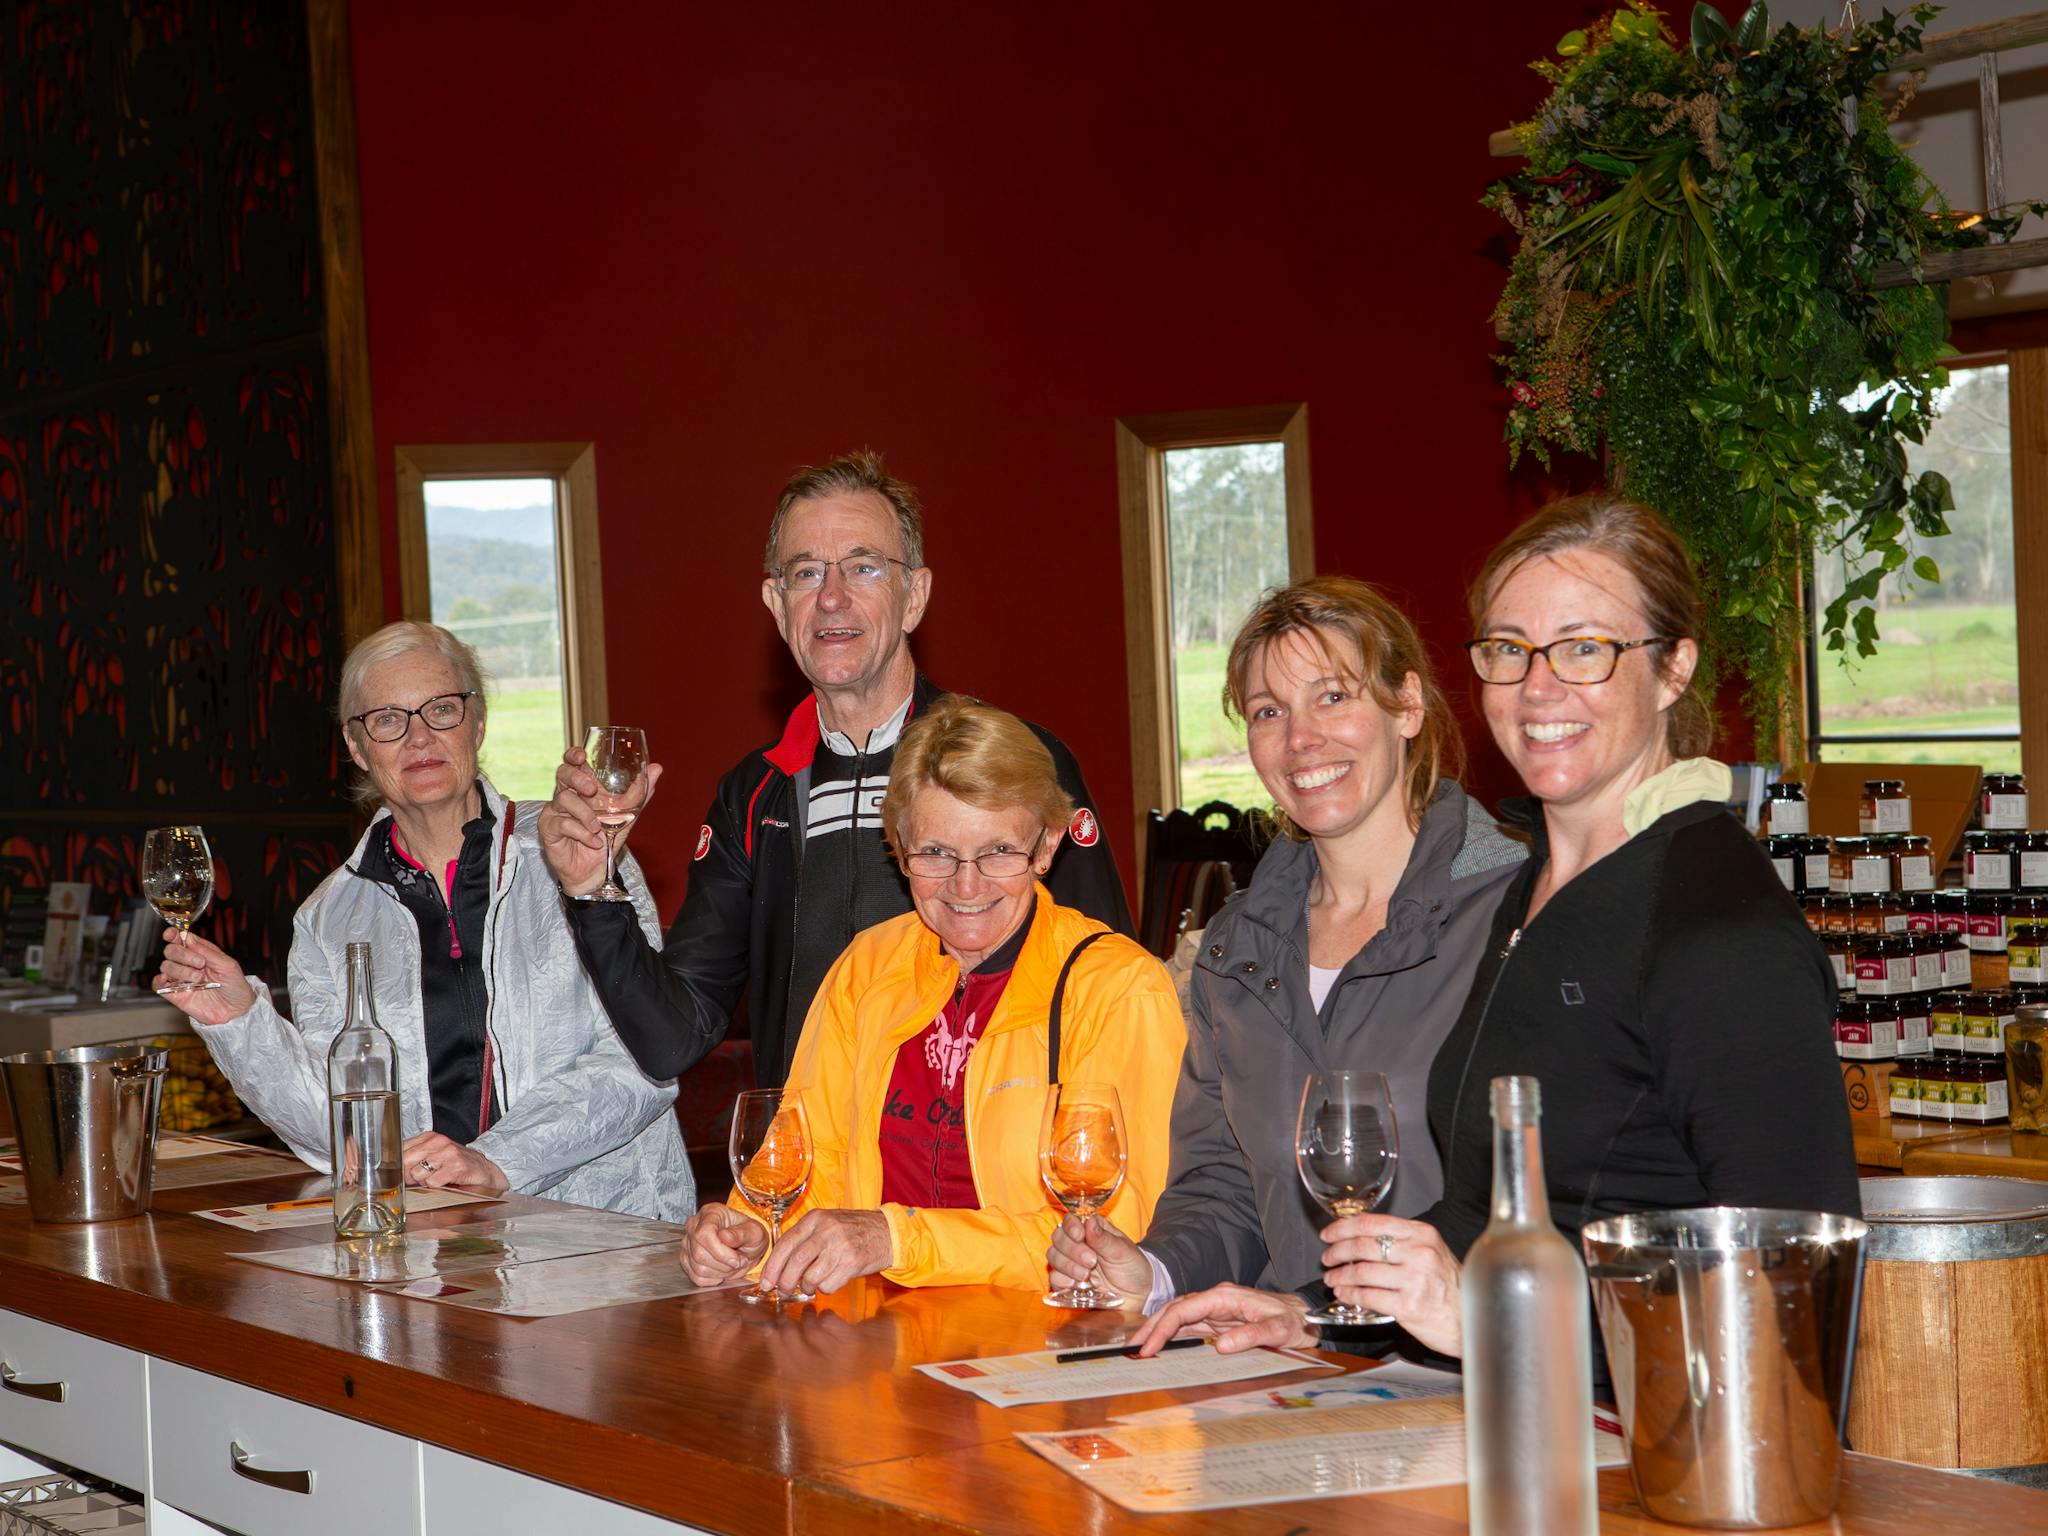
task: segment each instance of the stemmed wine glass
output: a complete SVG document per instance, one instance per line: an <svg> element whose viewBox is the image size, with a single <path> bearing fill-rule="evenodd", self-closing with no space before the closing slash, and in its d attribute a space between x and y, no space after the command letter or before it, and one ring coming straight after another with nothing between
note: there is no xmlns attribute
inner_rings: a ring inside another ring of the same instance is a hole
<svg viewBox="0 0 2048 1536"><path fill-rule="evenodd" d="M171 826L151 829L144 838L140 869L144 894L159 916L185 940L191 926L209 905L214 885L214 864L203 830L196 826ZM157 989L159 995L219 989L222 984L214 979L194 982L174 982Z"/></svg>
<svg viewBox="0 0 2048 1536"><path fill-rule="evenodd" d="M1399 1158L1397 1126L1389 1087L1385 1074L1350 1071L1310 1073L1305 1082L1295 1135L1298 1172L1309 1193L1334 1216L1341 1218L1369 1212L1392 1187ZM1393 1319L1350 1303L1339 1302L1309 1313L1307 1321L1324 1326L1357 1326L1390 1323Z"/></svg>
<svg viewBox="0 0 2048 1536"><path fill-rule="evenodd" d="M616 841L635 820L646 799L647 739L642 728L612 725L592 726L585 749L587 763L599 785L594 808L606 842L605 882L592 893L594 900L629 901L630 894L616 879Z"/></svg>
<svg viewBox="0 0 2048 1536"><path fill-rule="evenodd" d="M1127 1155L1125 1134L1119 1099L1113 1086L1089 1081L1050 1084L1046 1092L1038 1154L1043 1183L1069 1214L1085 1217L1098 1211L1115 1195L1125 1176ZM1124 1305L1122 1296L1097 1288L1090 1279L1072 1287L1047 1293L1041 1298L1047 1306L1074 1309L1111 1309Z"/></svg>
<svg viewBox="0 0 2048 1536"><path fill-rule="evenodd" d="M801 1198L812 1170L812 1146L800 1093L792 1089L752 1089L738 1094L729 1141L729 1160L737 1188L751 1203L769 1214L770 1238L763 1264L772 1256L785 1212ZM782 1292L763 1283L742 1293L742 1300L752 1303L811 1300L811 1292Z"/></svg>

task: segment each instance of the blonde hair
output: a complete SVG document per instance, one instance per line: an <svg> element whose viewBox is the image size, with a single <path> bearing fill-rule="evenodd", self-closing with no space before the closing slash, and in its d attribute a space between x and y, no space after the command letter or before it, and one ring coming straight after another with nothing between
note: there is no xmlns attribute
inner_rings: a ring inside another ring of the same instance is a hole
<svg viewBox="0 0 2048 1536"><path fill-rule="evenodd" d="M1021 719L1003 710L957 694L945 694L912 719L898 741L882 810L886 838L899 859L905 855L903 820L914 797L925 788L937 788L978 809L996 811L1025 807L1047 833L1066 828L1075 804L1059 783L1051 751Z"/></svg>
<svg viewBox="0 0 2048 1536"><path fill-rule="evenodd" d="M1672 676L1673 642L1689 638L1698 644L1704 632L1703 606L1690 558L1672 527L1649 506L1603 491L1561 499L1545 506L1514 530L1494 549L1471 587L1468 600L1476 638L1485 635L1488 609L1507 581L1529 561L1587 550L1610 558L1630 576L1651 636L1659 638L1660 664L1667 678ZM1697 664L1679 697L1665 711L1666 742L1674 759L1704 756L1712 745L1714 718L1706 687L1706 667Z"/></svg>
<svg viewBox="0 0 2048 1536"><path fill-rule="evenodd" d="M345 736L355 730L357 740L368 741L351 717L370 707L361 697L370 671L406 654L423 653L448 663L460 682L460 690L472 694L464 724L481 728L487 716L486 674L473 648L450 631L432 623L406 620L389 624L361 640L348 653L341 668L337 712ZM383 801L372 780L361 769L354 769L350 795L363 810L375 810Z"/></svg>
<svg viewBox="0 0 2048 1536"><path fill-rule="evenodd" d="M1456 778L1465 766L1462 739L1448 702L1436 681L1418 633L1401 610L1374 586L1347 576L1314 576L1267 592L1237 632L1227 659L1224 701L1227 711L1244 721L1252 667L1268 645L1288 634L1302 634L1318 647L1334 673L1365 689L1381 710L1398 715L1409 707L1402 690L1410 673L1417 679L1423 719L1417 735L1405 744L1404 804L1411 829L1418 827L1441 778ZM1277 808L1271 814L1277 831L1291 840L1304 841L1307 837ZM1331 642L1342 639L1355 651L1355 660Z"/></svg>

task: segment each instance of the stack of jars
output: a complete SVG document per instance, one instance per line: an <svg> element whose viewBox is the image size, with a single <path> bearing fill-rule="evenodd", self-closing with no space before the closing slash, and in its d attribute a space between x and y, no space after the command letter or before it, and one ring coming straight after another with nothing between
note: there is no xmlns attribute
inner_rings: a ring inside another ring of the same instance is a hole
<svg viewBox="0 0 2048 1536"><path fill-rule="evenodd" d="M1774 863L1806 911L1834 966L1839 995L1835 1030L1838 1054L1846 1059L1891 1063L1890 1110L1896 1116L1990 1125L2008 1118L2005 1030L2021 1003L2048 1002L2043 953L2048 936L2048 833L2026 832L2025 786L2017 775L1988 775L1979 815L1987 826L1966 836L1966 886L1936 890L1930 840L1910 833L1910 802L1900 831L1896 781L1866 781L1859 836L1827 840L1782 830L1765 839ZM1826 846L1828 876L1823 888L1815 878L1813 842ZM1788 877L1785 858L1797 859Z"/></svg>

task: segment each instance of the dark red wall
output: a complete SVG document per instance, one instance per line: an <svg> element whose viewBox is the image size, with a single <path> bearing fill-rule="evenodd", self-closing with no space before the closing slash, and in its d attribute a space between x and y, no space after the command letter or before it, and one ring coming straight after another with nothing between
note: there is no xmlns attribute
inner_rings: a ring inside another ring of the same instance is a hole
<svg viewBox="0 0 2048 1536"><path fill-rule="evenodd" d="M398 443L592 438L597 447L612 715L648 725L670 788L634 841L666 903L679 896L691 843L715 776L775 729L801 686L758 604L759 547L775 492L792 467L869 443L926 496L937 594L917 649L928 672L1053 726L1082 758L1127 872L1131 795L1112 419L1122 414L1297 400L1308 402L1319 567L1377 579L1406 597L1444 661L1462 667L1462 582L1535 491L1507 476L1487 319L1502 276L1501 226L1476 200L1494 173L1485 138L1541 97L1526 64L1592 8L1179 3L976 7L937 3L746 6L355 0L354 57L376 428L390 552L391 448ZM1501 788L1497 758L1478 745L1480 784Z"/></svg>

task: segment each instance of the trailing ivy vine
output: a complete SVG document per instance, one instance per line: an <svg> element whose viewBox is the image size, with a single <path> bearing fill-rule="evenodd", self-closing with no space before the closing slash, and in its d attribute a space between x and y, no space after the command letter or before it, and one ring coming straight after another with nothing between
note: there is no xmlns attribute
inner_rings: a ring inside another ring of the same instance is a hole
<svg viewBox="0 0 2048 1536"><path fill-rule="evenodd" d="M1821 618L1828 651L1875 654L1878 582L1909 562L1918 580L1938 581L1938 568L1910 539L1946 533L1952 490L1939 473L1910 473L1906 445L1923 441L1949 354L1945 287L1871 288L1878 265L2010 238L2027 209L1958 216L1891 137L1878 82L1918 46L1933 4L1832 31L1773 26L1759 3L1733 28L1702 3L1682 47L1656 8L1634 2L1558 43L1556 59L1533 66L1553 87L1532 120L1517 127L1527 165L1485 196L1522 237L1495 317L1509 402L1505 432L1511 455L1610 451L1616 488L1664 511L1692 548L1710 604L1709 656L1740 674L1759 739L1801 748L1788 690L1805 637L1800 574L1822 558L1844 562L1845 590Z"/></svg>

